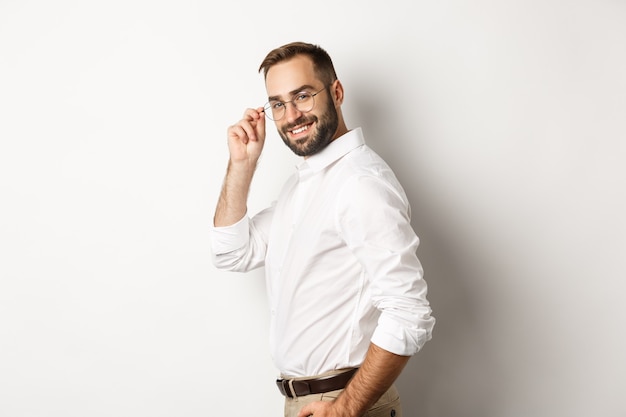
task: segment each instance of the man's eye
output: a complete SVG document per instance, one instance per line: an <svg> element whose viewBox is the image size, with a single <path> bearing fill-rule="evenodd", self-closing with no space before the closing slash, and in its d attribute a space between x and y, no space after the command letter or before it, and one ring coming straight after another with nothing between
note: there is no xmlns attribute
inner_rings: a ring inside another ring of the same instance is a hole
<svg viewBox="0 0 626 417"><path fill-rule="evenodd" d="M280 102L273 102L275 103L271 103L272 110L273 109L279 109L283 107L284 105L284 103Z"/></svg>
<svg viewBox="0 0 626 417"><path fill-rule="evenodd" d="M304 93L300 93L294 96L294 101L306 101L310 96L310 94L306 93L302 92Z"/></svg>

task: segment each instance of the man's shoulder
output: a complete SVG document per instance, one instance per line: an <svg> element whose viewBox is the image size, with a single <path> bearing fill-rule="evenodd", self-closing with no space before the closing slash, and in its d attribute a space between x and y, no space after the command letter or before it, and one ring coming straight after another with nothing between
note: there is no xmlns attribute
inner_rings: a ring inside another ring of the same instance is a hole
<svg viewBox="0 0 626 417"><path fill-rule="evenodd" d="M382 157L368 146L365 144L353 150L344 156L338 165L347 171L351 171L355 175L373 175L378 176L382 173L393 173L390 167Z"/></svg>

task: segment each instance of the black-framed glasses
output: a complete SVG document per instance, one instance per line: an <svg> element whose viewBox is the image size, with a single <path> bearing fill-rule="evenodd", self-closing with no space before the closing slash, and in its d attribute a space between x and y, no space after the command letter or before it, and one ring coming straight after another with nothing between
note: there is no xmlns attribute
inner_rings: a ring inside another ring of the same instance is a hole
<svg viewBox="0 0 626 417"><path fill-rule="evenodd" d="M305 91L299 92L293 95L290 101L270 100L264 107L265 114L270 120L277 121L283 118L286 113L287 104L290 103L300 112L304 113L309 112L315 107L315 101L314 97L327 88L328 87L323 87L322 89L316 92L312 93Z"/></svg>

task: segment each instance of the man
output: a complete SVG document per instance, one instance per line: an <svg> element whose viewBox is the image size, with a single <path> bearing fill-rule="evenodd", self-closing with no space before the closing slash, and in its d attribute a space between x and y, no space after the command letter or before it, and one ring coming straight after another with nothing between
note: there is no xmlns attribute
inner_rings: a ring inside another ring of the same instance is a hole
<svg viewBox="0 0 626 417"><path fill-rule="evenodd" d="M248 108L240 121L229 127L227 132L230 160L211 229L213 261L218 268L244 272L264 265L270 310L270 346L273 359L281 374L277 384L285 399L285 417L322 417L401 416L400 402L394 382L409 359L430 339L434 321L426 296L427 288L416 252L418 239L410 225L410 207L405 193L387 164L366 145L360 128L348 130L341 109L344 91L328 54L320 46L297 42L279 47L268 54L258 70L264 73L269 102L265 107ZM265 141L265 117L273 120L283 142L304 161L288 180L274 204L252 217L247 214L248 191Z"/></svg>

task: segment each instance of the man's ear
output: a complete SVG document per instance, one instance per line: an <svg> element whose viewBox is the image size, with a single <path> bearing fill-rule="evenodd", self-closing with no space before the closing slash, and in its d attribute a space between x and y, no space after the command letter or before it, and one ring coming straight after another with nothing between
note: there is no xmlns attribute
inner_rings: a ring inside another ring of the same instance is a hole
<svg viewBox="0 0 626 417"><path fill-rule="evenodd" d="M329 92L336 106L340 106L343 102L344 98L344 90L342 85L340 81L337 79L331 84L329 88Z"/></svg>

